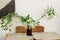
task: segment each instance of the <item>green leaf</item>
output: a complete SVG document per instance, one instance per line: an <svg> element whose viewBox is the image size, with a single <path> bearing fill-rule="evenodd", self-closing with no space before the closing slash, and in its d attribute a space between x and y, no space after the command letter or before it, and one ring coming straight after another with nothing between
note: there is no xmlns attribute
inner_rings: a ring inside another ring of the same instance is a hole
<svg viewBox="0 0 60 40"><path fill-rule="evenodd" d="M2 29L6 31L9 29L6 27L4 28Z"/></svg>
<svg viewBox="0 0 60 40"><path fill-rule="evenodd" d="M32 20L32 22L35 22L35 20Z"/></svg>
<svg viewBox="0 0 60 40"><path fill-rule="evenodd" d="M25 22L27 20L22 16L20 17L22 22Z"/></svg>
<svg viewBox="0 0 60 40"><path fill-rule="evenodd" d="M30 15L27 15L25 19L27 22L30 18Z"/></svg>
<svg viewBox="0 0 60 40"><path fill-rule="evenodd" d="M10 32L13 30L9 29Z"/></svg>
<svg viewBox="0 0 60 40"><path fill-rule="evenodd" d="M2 21L1 24L1 28L4 30L9 30L7 29L11 26L9 25L8 27L8 24L10 24L12 20L12 16L13 17L17 16L13 13L8 13L8 15L2 17L1 20ZM5 21L6 19L6 23Z"/></svg>
<svg viewBox="0 0 60 40"><path fill-rule="evenodd" d="M46 18L51 19L55 16L54 8L50 7L49 9L49 6L46 10L46 12L45 12L48 17Z"/></svg>

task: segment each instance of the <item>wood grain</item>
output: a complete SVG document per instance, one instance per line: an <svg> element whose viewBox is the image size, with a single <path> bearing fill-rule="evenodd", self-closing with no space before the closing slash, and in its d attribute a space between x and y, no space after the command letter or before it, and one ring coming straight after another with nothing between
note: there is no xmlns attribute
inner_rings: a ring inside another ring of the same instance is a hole
<svg viewBox="0 0 60 40"><path fill-rule="evenodd" d="M35 26L35 28L32 28L32 32L44 32L44 27L42 26ZM26 28L25 28L22 26L17 26L16 29L16 33L26 33Z"/></svg>

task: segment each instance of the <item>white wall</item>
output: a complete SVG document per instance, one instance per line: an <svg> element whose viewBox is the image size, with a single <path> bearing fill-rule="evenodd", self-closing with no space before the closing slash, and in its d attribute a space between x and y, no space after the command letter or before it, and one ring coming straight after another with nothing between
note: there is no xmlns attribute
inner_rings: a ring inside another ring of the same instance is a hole
<svg viewBox="0 0 60 40"><path fill-rule="evenodd" d="M45 28L45 32L57 32L59 35L60 33L59 29L60 31L60 0L17 0L15 1L16 3L16 12L20 14L18 15L24 15L24 16L28 14L29 14L35 19L39 19L43 12L43 9L47 8L47 6L48 6L52 7L51 6L56 9L55 10L56 15L53 19L48 21L46 18L41 19L40 21L40 25L43 25Z"/></svg>

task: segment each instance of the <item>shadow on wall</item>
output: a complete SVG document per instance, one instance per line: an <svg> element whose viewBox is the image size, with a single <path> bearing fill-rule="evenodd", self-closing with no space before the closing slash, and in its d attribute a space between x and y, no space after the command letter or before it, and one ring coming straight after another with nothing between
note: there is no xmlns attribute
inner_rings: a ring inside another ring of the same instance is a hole
<svg viewBox="0 0 60 40"><path fill-rule="evenodd" d="M7 14L15 11L15 0L10 0L12 1L8 3L4 8L0 10L0 19L2 16L6 16Z"/></svg>

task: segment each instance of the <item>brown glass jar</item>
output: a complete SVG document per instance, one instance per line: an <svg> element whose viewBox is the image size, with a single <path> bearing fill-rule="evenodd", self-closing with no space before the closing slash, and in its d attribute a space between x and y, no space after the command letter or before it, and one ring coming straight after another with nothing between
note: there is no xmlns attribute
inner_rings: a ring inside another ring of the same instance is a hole
<svg viewBox="0 0 60 40"><path fill-rule="evenodd" d="M28 25L27 30L27 36L32 36L32 27Z"/></svg>

